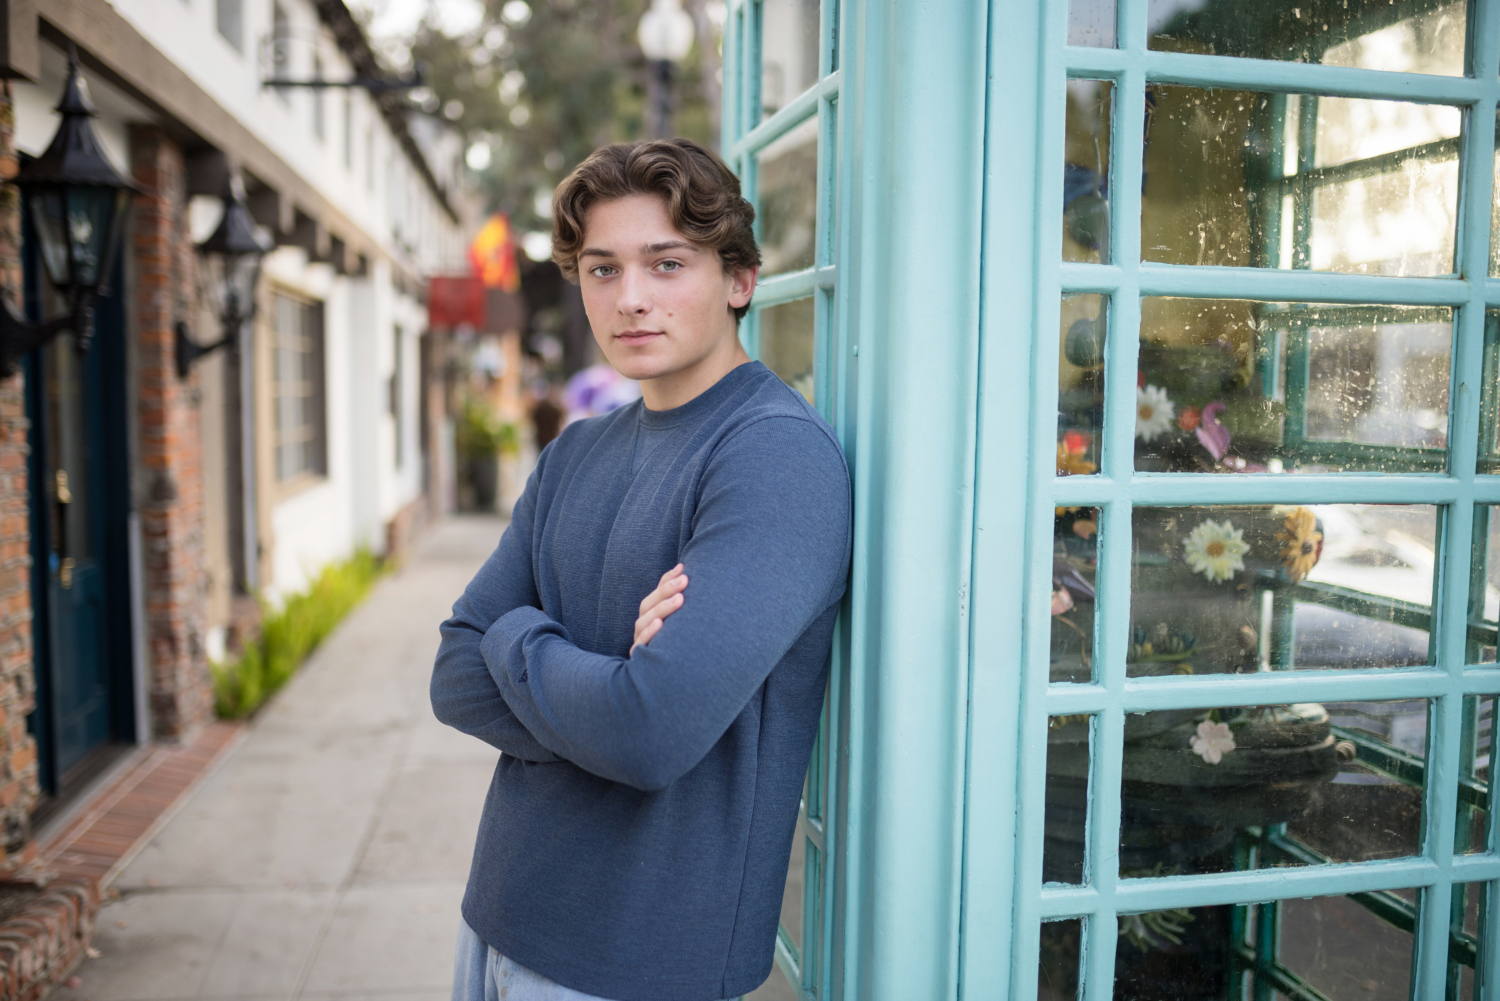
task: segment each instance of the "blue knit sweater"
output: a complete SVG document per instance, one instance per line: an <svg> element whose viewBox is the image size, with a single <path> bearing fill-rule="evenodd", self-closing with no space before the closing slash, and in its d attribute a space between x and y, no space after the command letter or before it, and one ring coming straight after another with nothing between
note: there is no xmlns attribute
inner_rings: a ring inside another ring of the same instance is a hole
<svg viewBox="0 0 1500 1001"><path fill-rule="evenodd" d="M430 693L437 718L502 750L486 801L462 910L468 925L503 955L569 988L619 1001L712 1001L749 992L768 976L796 814L823 699L832 630L849 568L851 504L847 471L833 433L815 411L760 363L747 363L682 407L654 413L639 403L570 426L543 453L499 545L444 622ZM679 560L690 577L684 603L646 647L629 654L639 602Z"/></svg>

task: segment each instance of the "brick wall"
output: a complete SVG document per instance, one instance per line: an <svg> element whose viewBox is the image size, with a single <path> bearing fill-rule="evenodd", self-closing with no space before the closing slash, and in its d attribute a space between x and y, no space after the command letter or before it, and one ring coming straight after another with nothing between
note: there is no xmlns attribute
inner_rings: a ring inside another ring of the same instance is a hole
<svg viewBox="0 0 1500 1001"><path fill-rule="evenodd" d="M27 459L29 450L23 376L19 374L0 381L0 874L26 862L34 852L29 817L40 791L35 742L26 729L26 717L34 707L35 680L33 670L30 587L30 556ZM12 291L21 289L19 199L14 186L0 184L0 287ZM14 116L10 81L0 81L0 178L14 176L16 165L13 140Z"/></svg>
<svg viewBox="0 0 1500 1001"><path fill-rule="evenodd" d="M210 582L205 570L202 457L196 372L183 382L175 373L174 323L197 316L195 301L196 264L188 226L185 164L181 149L166 133L152 126L136 126L131 131L131 164L135 180L148 190L136 198L134 221L134 314L139 464L138 503L141 519L151 720L156 738L182 740L192 736L213 717L213 696L204 643Z"/></svg>

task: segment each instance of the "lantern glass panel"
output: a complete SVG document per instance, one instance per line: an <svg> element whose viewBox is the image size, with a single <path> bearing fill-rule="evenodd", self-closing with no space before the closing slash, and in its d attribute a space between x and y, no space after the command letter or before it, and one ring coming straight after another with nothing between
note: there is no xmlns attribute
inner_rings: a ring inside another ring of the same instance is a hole
<svg viewBox="0 0 1500 1001"><path fill-rule="evenodd" d="M224 283L221 316L227 322L247 319L254 315L255 293L261 258L260 253L231 255L224 260Z"/></svg>
<svg viewBox="0 0 1500 1001"><path fill-rule="evenodd" d="M32 220L41 244L42 260L49 279L55 286L63 287L71 283L64 193L62 189L49 187L32 193L28 200Z"/></svg>
<svg viewBox="0 0 1500 1001"><path fill-rule="evenodd" d="M107 248L116 209L117 194L114 189L90 186L66 188L68 245L73 267L73 284L92 289L101 283Z"/></svg>

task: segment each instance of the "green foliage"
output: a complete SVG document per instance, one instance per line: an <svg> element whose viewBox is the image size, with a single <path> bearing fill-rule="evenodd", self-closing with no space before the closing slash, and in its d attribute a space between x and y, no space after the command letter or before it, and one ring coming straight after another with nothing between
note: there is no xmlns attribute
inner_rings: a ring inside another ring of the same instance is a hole
<svg viewBox="0 0 1500 1001"><path fill-rule="evenodd" d="M508 212L517 231L551 230L551 220L537 194L550 193L564 176L599 145L645 137L648 67L636 40L637 27L651 0L531 0L528 15L518 18L505 0L487 0L484 20L473 32L455 38L425 19L410 44L410 58L422 67L431 91L424 110L449 117L469 142L484 141L492 148L492 162L479 178L490 208ZM718 140L719 66L719 29L710 15L713 0L686 0L683 6L693 16L697 36L692 50L676 73L676 132L715 146Z"/></svg>
<svg viewBox="0 0 1500 1001"><path fill-rule="evenodd" d="M455 447L459 454L467 457L492 456L502 453L513 454L519 449L518 433L514 424L503 422L487 404L478 398L471 396L465 399L461 418L455 431Z"/></svg>
<svg viewBox="0 0 1500 1001"><path fill-rule="evenodd" d="M292 676L305 659L352 609L361 601L384 569L383 561L363 548L348 560L327 566L306 591L289 598L279 611L265 610L259 639L247 645L239 659L226 665L212 665L218 716L225 718L242 718L251 714Z"/></svg>

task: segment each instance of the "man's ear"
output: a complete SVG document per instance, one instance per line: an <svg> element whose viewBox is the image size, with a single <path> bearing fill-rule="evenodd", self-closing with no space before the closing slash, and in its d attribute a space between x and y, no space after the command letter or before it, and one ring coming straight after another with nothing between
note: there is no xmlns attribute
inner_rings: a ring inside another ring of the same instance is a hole
<svg viewBox="0 0 1500 1001"><path fill-rule="evenodd" d="M753 294L758 276L758 267L752 267L732 272L728 304L731 309L740 309L748 304Z"/></svg>

